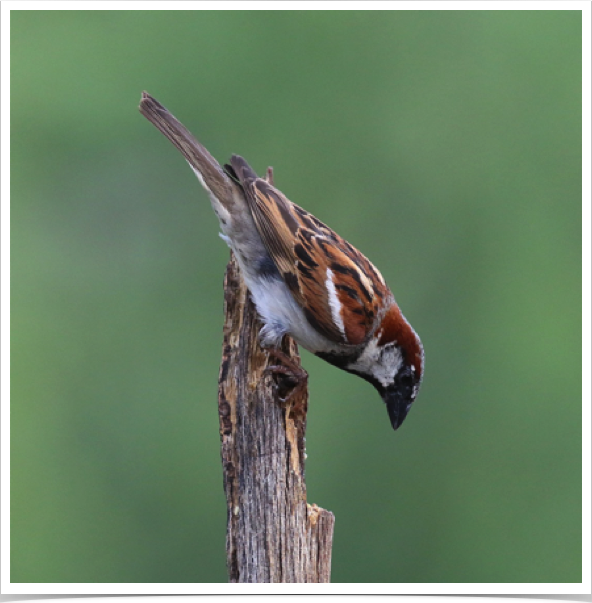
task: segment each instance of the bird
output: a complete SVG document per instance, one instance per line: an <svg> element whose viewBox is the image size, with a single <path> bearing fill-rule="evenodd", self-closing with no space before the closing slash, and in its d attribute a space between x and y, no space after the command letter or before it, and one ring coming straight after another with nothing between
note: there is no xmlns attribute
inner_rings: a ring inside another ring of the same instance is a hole
<svg viewBox="0 0 592 603"><path fill-rule="evenodd" d="M392 427L395 431L401 426L418 394L424 373L424 352L421 340L403 314L379 270L357 249L309 212L292 202L275 186L272 168L268 168L265 178L259 177L242 156L232 155L229 163L221 166L207 150L169 111L147 92L142 92L139 111L168 138L183 155L207 193L219 222L222 238L234 253L263 326L259 334L262 346L278 350L282 339L286 334L314 355L349 373L355 374L373 385L386 405Z"/></svg>

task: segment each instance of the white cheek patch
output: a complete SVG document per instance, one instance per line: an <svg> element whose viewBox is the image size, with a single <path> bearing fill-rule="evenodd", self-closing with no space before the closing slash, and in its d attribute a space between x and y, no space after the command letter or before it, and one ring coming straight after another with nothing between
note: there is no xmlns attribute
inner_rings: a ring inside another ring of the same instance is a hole
<svg viewBox="0 0 592 603"><path fill-rule="evenodd" d="M403 363L403 359L400 351L394 344L378 347L376 339L371 339L361 356L353 363L347 366L348 369L357 371L372 376L384 386L392 384L395 376Z"/></svg>
<svg viewBox="0 0 592 603"><path fill-rule="evenodd" d="M345 337L345 329L343 319L341 315L341 304L338 298L336 289L333 280L333 273L330 268L327 268L325 285L328 292L328 299L332 318L334 323L338 328L341 334Z"/></svg>

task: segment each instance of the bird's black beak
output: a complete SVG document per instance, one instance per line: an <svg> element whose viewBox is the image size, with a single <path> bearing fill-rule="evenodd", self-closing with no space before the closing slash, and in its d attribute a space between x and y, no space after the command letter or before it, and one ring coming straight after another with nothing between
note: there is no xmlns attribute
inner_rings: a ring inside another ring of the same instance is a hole
<svg viewBox="0 0 592 603"><path fill-rule="evenodd" d="M384 399L392 426L394 430L398 429L405 419L410 409L412 403L409 399L405 399L397 394L392 395L387 394Z"/></svg>
<svg viewBox="0 0 592 603"><path fill-rule="evenodd" d="M386 405L391 423L394 430L398 429L405 419L417 394L418 384L413 371L409 367L405 367L404 369L398 372L394 379L393 383L382 389L382 397Z"/></svg>

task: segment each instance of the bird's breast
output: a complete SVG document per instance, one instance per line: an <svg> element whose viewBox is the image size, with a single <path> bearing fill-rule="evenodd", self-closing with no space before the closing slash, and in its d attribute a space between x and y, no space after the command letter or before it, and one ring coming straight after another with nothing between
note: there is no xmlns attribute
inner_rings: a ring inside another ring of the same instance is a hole
<svg viewBox="0 0 592 603"><path fill-rule="evenodd" d="M262 276L260 272L256 273L248 267L244 267L243 274L247 286L264 325L261 334L262 344L267 345L279 345L283 335L288 334L300 345L312 353L334 350L336 346L317 331L306 318L302 309L293 296L284 281L279 277L272 273Z"/></svg>

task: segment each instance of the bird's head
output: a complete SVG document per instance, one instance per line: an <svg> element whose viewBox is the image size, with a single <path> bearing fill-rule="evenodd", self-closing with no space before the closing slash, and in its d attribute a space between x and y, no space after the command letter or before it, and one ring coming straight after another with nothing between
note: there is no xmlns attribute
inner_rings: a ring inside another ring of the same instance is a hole
<svg viewBox="0 0 592 603"><path fill-rule="evenodd" d="M379 347L386 351L392 346L394 350L390 364L392 372L391 380L381 384L378 388L382 398L386 405L389 417L394 431L400 426L406 417L419 391L423 375L424 361L424 353L421 341L416 333L395 304L385 316L379 330ZM388 365L390 354L382 352Z"/></svg>
<svg viewBox="0 0 592 603"><path fill-rule="evenodd" d="M393 382L384 387L380 387L379 391L383 400L386 404L388 413L393 429L397 429L402 423L406 417L418 393L421 382L421 374L418 375L413 364L403 364L395 374Z"/></svg>
<svg viewBox="0 0 592 603"><path fill-rule="evenodd" d="M424 353L422 344L418 336L394 303L384 317L374 336L368 341L361 355L346 369L359 375L374 385L385 403L392 426L395 430L402 424L416 398L422 381L424 364Z"/></svg>

